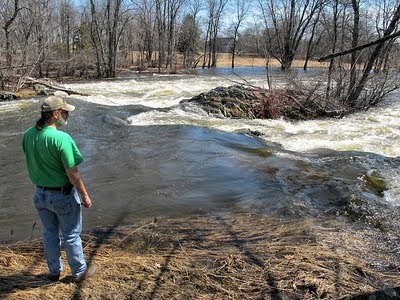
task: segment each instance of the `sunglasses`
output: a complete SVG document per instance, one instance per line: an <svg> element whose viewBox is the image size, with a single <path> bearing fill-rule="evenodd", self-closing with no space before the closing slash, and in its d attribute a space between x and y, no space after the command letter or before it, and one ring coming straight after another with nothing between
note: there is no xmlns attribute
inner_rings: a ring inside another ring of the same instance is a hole
<svg viewBox="0 0 400 300"><path fill-rule="evenodd" d="M61 114L68 117L69 116L69 112L65 110L59 110Z"/></svg>

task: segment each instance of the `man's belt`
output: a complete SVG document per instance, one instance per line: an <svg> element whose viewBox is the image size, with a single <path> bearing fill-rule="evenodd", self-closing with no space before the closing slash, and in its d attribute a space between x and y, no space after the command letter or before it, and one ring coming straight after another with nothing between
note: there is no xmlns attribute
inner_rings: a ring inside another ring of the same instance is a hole
<svg viewBox="0 0 400 300"><path fill-rule="evenodd" d="M45 190L60 191L60 192L62 191L64 195L70 195L73 187L74 187L71 183L67 183L65 186L61 187L51 187L37 186L37 188L41 189L45 191Z"/></svg>
<svg viewBox="0 0 400 300"><path fill-rule="evenodd" d="M37 188L45 190L51 190L58 191L62 191L63 188L61 187L51 187L37 186Z"/></svg>

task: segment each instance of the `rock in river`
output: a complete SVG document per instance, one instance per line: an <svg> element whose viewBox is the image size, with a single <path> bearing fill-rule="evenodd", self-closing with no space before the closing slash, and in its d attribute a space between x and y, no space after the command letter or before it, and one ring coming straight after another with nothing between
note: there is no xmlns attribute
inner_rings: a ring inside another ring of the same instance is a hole
<svg viewBox="0 0 400 300"><path fill-rule="evenodd" d="M199 106L209 114L213 116L221 117L247 119L274 119L283 118L293 120L304 120L325 117L341 117L343 114L340 107L332 107L323 102L318 94L294 89L280 89L268 90L252 86L235 85L227 87L218 87L209 91L181 101L181 105L185 108L185 104L191 103Z"/></svg>
<svg viewBox="0 0 400 300"><path fill-rule="evenodd" d="M17 94L9 92L0 92L0 102L5 101L9 101L19 99L19 96Z"/></svg>
<svg viewBox="0 0 400 300"><path fill-rule="evenodd" d="M219 87L186 100L181 101L182 104L189 103L194 103L201 106L206 112L215 116L218 116L234 118L248 118L252 119L256 118L254 107L259 105L259 99L255 96L254 89L235 85L236 86L223 87Z"/></svg>

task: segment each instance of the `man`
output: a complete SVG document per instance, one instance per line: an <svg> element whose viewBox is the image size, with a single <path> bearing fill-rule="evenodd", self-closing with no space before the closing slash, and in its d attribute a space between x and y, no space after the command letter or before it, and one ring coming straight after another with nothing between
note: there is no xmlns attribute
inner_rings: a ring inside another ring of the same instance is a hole
<svg viewBox="0 0 400 300"><path fill-rule="evenodd" d="M74 111L75 107L66 103L65 99L55 96L49 96L41 106L41 118L37 121L36 126L28 129L24 135L22 145L25 155L28 172L32 182L36 187L33 199L34 204L38 212L43 225L43 234L44 254L50 272L49 279L55 282L59 279L63 266L60 254L61 250L60 229L62 233L69 266L76 281L84 280L95 273L95 265L88 267L84 258L81 238L82 222L82 215L81 202L86 209L91 207L92 203L77 167L83 160L82 156L74 141L69 134L57 129L66 124L70 112Z"/></svg>

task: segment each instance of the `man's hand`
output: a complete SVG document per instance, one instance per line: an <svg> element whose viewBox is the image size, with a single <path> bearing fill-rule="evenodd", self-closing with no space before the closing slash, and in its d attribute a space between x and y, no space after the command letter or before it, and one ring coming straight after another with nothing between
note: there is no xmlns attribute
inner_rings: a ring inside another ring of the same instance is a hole
<svg viewBox="0 0 400 300"><path fill-rule="evenodd" d="M88 195L84 196L82 196L83 207L84 206L85 208L89 208L93 205L92 204L91 200Z"/></svg>
<svg viewBox="0 0 400 300"><path fill-rule="evenodd" d="M79 171L76 166L72 168L68 169L66 169L66 173L71 183L74 185L78 192L81 196L83 204L85 208L90 208L92 205L91 199L88 195L84 184Z"/></svg>

